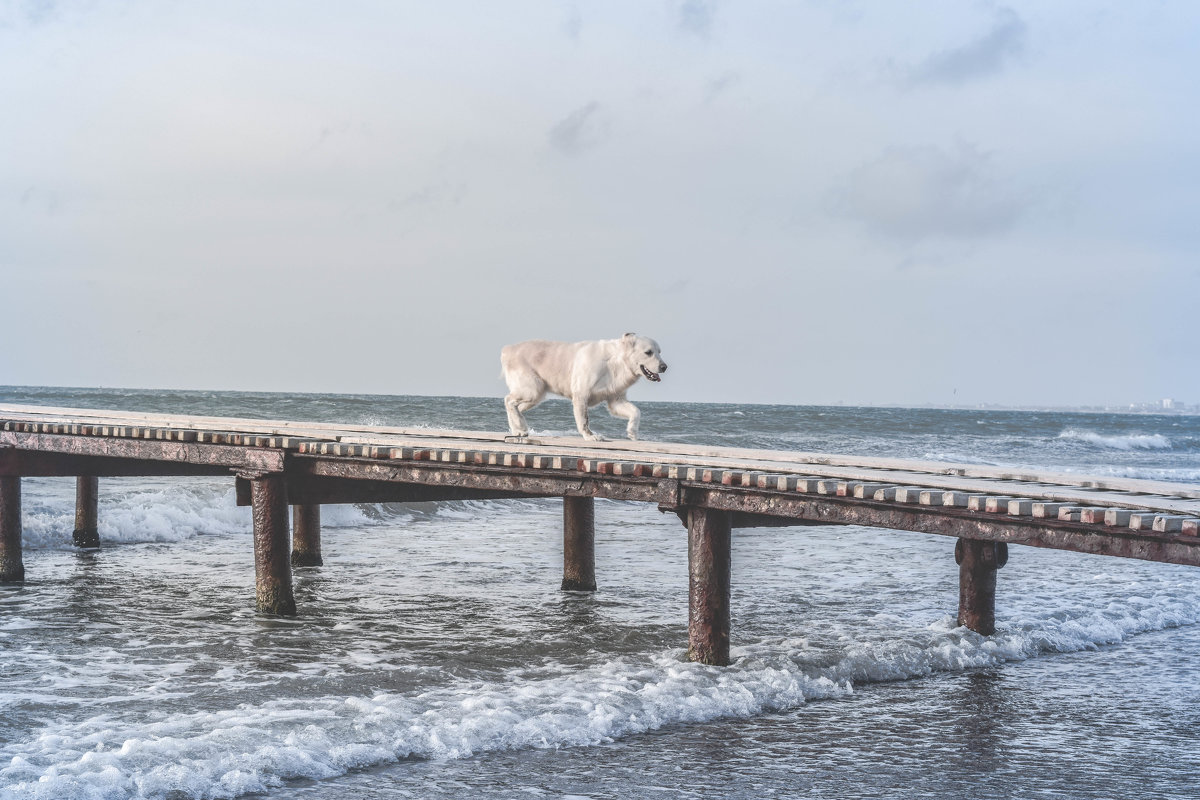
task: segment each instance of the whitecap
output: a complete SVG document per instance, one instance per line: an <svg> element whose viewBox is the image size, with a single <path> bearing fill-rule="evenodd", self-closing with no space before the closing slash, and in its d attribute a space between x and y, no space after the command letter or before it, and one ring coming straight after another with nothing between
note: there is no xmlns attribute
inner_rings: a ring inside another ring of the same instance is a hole
<svg viewBox="0 0 1200 800"><path fill-rule="evenodd" d="M290 779L326 779L357 769L405 759L463 759L495 751L596 745L678 724L704 723L723 718L748 718L850 695L859 685L997 665L1053 653L1069 653L1117 643L1137 633L1200 622L1200 600L1190 594L1164 592L1131 597L1129 602L1017 615L989 638L957 626L950 616L895 635L894 626L884 620L888 636L873 628L842 637L834 651L814 647L805 639L775 639L733 649L734 665L719 669L683 661L680 650L665 651L642 659L622 658L576 671L565 667L546 678L467 681L416 692L281 699L213 711L166 714L149 721L105 715L69 725L50 723L30 740L9 749L8 765L0 767L0 798L71 798L102 800L132 796L226 798L267 791Z"/></svg>
<svg viewBox="0 0 1200 800"><path fill-rule="evenodd" d="M1167 437L1160 434L1135 434L1105 435L1093 431L1073 429L1066 429L1059 434L1057 438L1061 440L1078 441L1098 447L1117 450L1163 450L1172 448L1172 443Z"/></svg>

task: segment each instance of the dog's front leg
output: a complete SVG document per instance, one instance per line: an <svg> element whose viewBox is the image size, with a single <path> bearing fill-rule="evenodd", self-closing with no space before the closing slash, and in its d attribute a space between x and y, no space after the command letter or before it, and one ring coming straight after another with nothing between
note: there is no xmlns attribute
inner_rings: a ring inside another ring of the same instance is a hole
<svg viewBox="0 0 1200 800"><path fill-rule="evenodd" d="M608 401L608 411L614 416L628 420L627 429L627 435L630 440L637 440L640 420L640 411L636 406L625 398L621 397Z"/></svg>
<svg viewBox="0 0 1200 800"><path fill-rule="evenodd" d="M588 406L586 402L578 399L574 399L573 404L574 414L577 427L580 434L585 440L594 441L604 441L604 438L593 433L589 427Z"/></svg>

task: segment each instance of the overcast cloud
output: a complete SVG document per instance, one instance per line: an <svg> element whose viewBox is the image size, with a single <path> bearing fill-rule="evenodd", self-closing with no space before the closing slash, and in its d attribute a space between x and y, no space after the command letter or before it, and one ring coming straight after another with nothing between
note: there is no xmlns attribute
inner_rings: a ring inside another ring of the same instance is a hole
<svg viewBox="0 0 1200 800"><path fill-rule="evenodd" d="M990 30L982 36L967 43L934 53L912 70L911 79L915 84L934 84L941 83L958 84L996 74L1024 51L1027 27L1018 14L1010 8L998 8L995 13Z"/></svg>
<svg viewBox="0 0 1200 800"><path fill-rule="evenodd" d="M832 195L832 209L863 223L865 230L908 242L932 237L972 238L999 234L1011 228L1023 209L1017 191L993 176L988 158L973 147L961 145L948 152L936 146L890 147L879 157L855 169Z"/></svg>
<svg viewBox="0 0 1200 800"><path fill-rule="evenodd" d="M1195 209L1200 206L1200 146L1194 97L1200 5L1109 2L958 2L897 3L538 0L494 6L462 2L165 2L15 0L0 5L0 383L23 384L501 396L499 346L525 338L592 339L636 331L658 338L672 370L662 384L635 386L634 399L807 403L1121 404L1169 397L1200 404L1200 378L1191 331L1200 287Z"/></svg>

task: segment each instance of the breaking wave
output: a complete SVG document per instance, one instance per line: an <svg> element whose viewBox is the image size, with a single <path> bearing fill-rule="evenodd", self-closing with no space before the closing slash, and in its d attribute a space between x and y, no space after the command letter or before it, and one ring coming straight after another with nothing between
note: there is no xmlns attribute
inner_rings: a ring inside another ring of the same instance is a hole
<svg viewBox="0 0 1200 800"><path fill-rule="evenodd" d="M169 714L148 720L106 714L62 727L51 723L8 752L0 774L0 798L8 800L114 800L118 798L231 798L268 790L292 779L329 779L356 769L408 759L461 759L495 751L596 745L676 724L703 723L723 718L744 718L796 708L812 700L835 700L854 692L856 685L915 678L939 672L987 667L1053 653L1077 652L1117 643L1139 633L1200 622L1200 603L1196 597L1157 594L1098 609L1084 608L1009 622L992 637L982 637L944 619L900 637L849 639L832 649L814 646L804 639L780 639L734 649L735 665L722 669L687 663L676 649L642 659L625 658L544 678L470 682L410 694L392 693L277 700L214 711ZM893 622L876 620L880 629L895 630Z"/></svg>
<svg viewBox="0 0 1200 800"><path fill-rule="evenodd" d="M1136 450L1164 450L1171 449L1172 443L1167 437L1160 434L1140 434L1106 435L1087 430L1067 429L1059 434L1058 439L1082 442L1100 448L1125 451Z"/></svg>
<svg viewBox="0 0 1200 800"><path fill-rule="evenodd" d="M252 531L250 508L236 506L236 494L231 481L216 483L197 481L174 483L143 481L137 483L101 481L98 503L98 532L102 543L134 544L179 542L203 535L225 535L248 534ZM31 548L71 548L75 509L74 480L27 480L23 492L22 545ZM322 527L340 528L371 524L383 515L371 513L369 508L350 505L327 505L322 508Z"/></svg>

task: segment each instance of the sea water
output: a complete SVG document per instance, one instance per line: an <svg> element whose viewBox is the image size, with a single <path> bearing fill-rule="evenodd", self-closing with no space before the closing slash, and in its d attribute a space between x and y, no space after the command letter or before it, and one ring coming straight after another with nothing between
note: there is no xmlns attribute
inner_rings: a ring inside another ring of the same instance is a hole
<svg viewBox="0 0 1200 800"><path fill-rule="evenodd" d="M687 534L677 518L646 504L596 501L596 593L562 593L562 510L558 500L326 506L322 514L324 566L294 570L297 618L256 615L250 516L236 505L231 478L128 479L100 480L100 551L78 552L72 545L74 480L23 479L25 584L0 586L0 799L21 798L512 798L830 797L835 798L1194 798L1200 769L1200 569L1015 546L998 578L997 633L987 638L956 626L957 570L949 537L848 526L734 530L731 667L713 668L687 662ZM1200 483L1200 420L1197 416L1017 411L642 403L644 439L955 461ZM0 388L0 402L439 428L504 429L500 399L42 389ZM569 406L551 402L529 414L536 433L572 435ZM595 427L618 438L624 425L599 412Z"/></svg>

